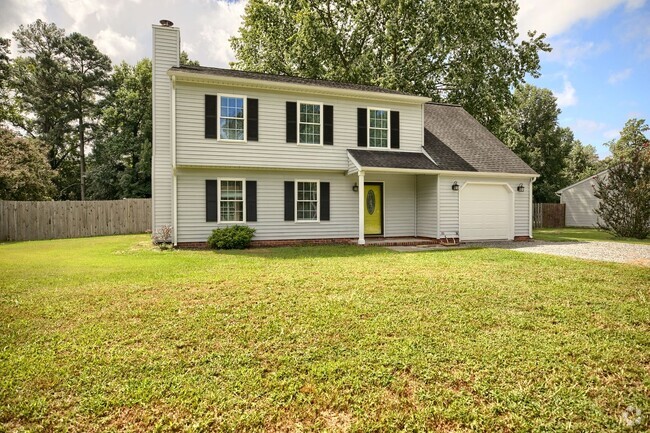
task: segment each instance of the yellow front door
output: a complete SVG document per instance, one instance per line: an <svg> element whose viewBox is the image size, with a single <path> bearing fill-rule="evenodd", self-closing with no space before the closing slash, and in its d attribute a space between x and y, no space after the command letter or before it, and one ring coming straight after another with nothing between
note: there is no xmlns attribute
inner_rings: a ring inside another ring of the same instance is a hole
<svg viewBox="0 0 650 433"><path fill-rule="evenodd" d="M365 202L364 207L365 211L364 224L364 233L367 235L382 235L382 188L381 184L364 184L364 200Z"/></svg>

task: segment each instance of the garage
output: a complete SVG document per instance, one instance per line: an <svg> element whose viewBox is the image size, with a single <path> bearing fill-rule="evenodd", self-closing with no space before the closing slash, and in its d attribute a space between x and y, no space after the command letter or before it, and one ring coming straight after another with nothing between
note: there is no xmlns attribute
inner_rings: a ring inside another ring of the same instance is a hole
<svg viewBox="0 0 650 433"><path fill-rule="evenodd" d="M482 183L471 183L467 182L460 191L459 210L459 230L460 239L464 241L485 240L498 240L513 239L513 225L513 193L511 188L506 184Z"/></svg>

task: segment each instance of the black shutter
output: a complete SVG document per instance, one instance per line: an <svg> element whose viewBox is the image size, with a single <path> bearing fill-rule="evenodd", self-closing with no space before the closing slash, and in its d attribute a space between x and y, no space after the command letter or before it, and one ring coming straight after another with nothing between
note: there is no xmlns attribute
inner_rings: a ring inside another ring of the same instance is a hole
<svg viewBox="0 0 650 433"><path fill-rule="evenodd" d="M297 143L297 103L286 101L286 143Z"/></svg>
<svg viewBox="0 0 650 433"><path fill-rule="evenodd" d="M320 182L320 221L330 221L330 182Z"/></svg>
<svg viewBox="0 0 650 433"><path fill-rule="evenodd" d="M333 106L329 105L324 105L324 139L323 141L325 145L333 145Z"/></svg>
<svg viewBox="0 0 650 433"><path fill-rule="evenodd" d="M217 180L205 180L206 188L206 222L217 222L217 209L218 205L217 194Z"/></svg>
<svg viewBox="0 0 650 433"><path fill-rule="evenodd" d="M258 141L258 99L254 99L248 98L247 101L247 141Z"/></svg>
<svg viewBox="0 0 650 433"><path fill-rule="evenodd" d="M294 181L285 181L284 188L284 221L294 221L294 204L295 200L294 195Z"/></svg>
<svg viewBox="0 0 650 433"><path fill-rule="evenodd" d="M390 147L394 149L400 149L400 128L399 111L390 111L390 132L391 136L390 143Z"/></svg>
<svg viewBox="0 0 650 433"><path fill-rule="evenodd" d="M358 128L358 136L357 145L360 147L367 147L367 109L363 108L357 108Z"/></svg>
<svg viewBox="0 0 650 433"><path fill-rule="evenodd" d="M217 138L217 95L205 95L205 138Z"/></svg>
<svg viewBox="0 0 650 433"><path fill-rule="evenodd" d="M251 222L257 221L257 181L246 181L246 221Z"/></svg>

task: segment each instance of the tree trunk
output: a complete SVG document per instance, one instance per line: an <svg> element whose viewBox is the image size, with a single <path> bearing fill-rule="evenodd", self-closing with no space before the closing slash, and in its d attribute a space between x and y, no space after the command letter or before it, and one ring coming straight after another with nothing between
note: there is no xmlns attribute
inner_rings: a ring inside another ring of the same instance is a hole
<svg viewBox="0 0 650 433"><path fill-rule="evenodd" d="M80 198L83 202L85 199L85 143L84 130L83 117L79 117L79 139L80 161Z"/></svg>

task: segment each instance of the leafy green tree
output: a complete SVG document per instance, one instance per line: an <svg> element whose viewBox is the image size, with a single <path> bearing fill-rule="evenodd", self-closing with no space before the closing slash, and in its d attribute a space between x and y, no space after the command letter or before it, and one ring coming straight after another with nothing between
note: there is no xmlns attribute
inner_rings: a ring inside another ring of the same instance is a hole
<svg viewBox="0 0 650 433"><path fill-rule="evenodd" d="M45 154L46 150L41 142L36 139L24 138L5 128L0 127L0 200L46 200L51 199L54 188L52 181L54 172L49 165Z"/></svg>
<svg viewBox="0 0 650 433"><path fill-rule="evenodd" d="M106 98L96 139L93 152L90 156L92 164L88 173L89 185L89 195L95 199L117 199L129 197L151 197L151 147L152 139L151 84L151 60L143 59L134 66L123 63L115 67L111 80L111 90Z"/></svg>
<svg viewBox="0 0 650 433"><path fill-rule="evenodd" d="M32 24L20 26L13 34L20 53L25 55L15 59L12 65L9 84L15 106L16 114L9 120L12 125L31 137L38 138L48 146L47 156L50 166L57 174L54 181L60 198L77 198L79 180L74 169L77 165L78 155L71 138L72 130L70 123L71 117L69 113L69 97L66 85L66 68L64 50L65 35L63 30L52 24L38 20Z"/></svg>
<svg viewBox="0 0 650 433"><path fill-rule="evenodd" d="M556 98L551 91L526 84L515 89L514 96L514 106L503 113L501 119L501 127L497 134L502 141L518 155L540 175L534 185L534 201L539 202L554 202L559 199L554 192L568 184L565 168L574 140L573 134L569 128L561 128L558 123L558 117L561 111L557 106Z"/></svg>
<svg viewBox="0 0 650 433"><path fill-rule="evenodd" d="M618 163L612 166L604 177L597 179L595 196L600 199L600 204L596 212L600 216L599 226L617 236L644 239L650 235L650 143L646 143L626 153L625 158L618 159Z"/></svg>
<svg viewBox="0 0 650 433"><path fill-rule="evenodd" d="M230 39L237 58L232 64L234 68L262 72L376 85L430 97L434 100L460 103L490 130L495 130L499 120L499 113L512 102L511 87L523 82L527 73L534 77L539 75L539 51L550 51L550 46L544 42L545 36L531 32L519 42L516 21L518 6L516 0L489 2L481 0L452 0L445 2L430 0L401 0L392 2L372 0L330 0L315 2L300 0L250 0L246 7L240 34Z"/></svg>
<svg viewBox="0 0 650 433"><path fill-rule="evenodd" d="M190 59L188 53L185 51L181 51L180 55L179 62L181 65L194 66L200 66L200 65L199 61L193 60Z"/></svg>
<svg viewBox="0 0 650 433"><path fill-rule="evenodd" d="M647 136L645 134L650 128L646 123L645 119L640 119L632 118L627 121L620 133L620 137L607 143L613 156L614 160L624 160L634 152L644 147L648 140Z"/></svg>
<svg viewBox="0 0 650 433"><path fill-rule="evenodd" d="M568 184L574 183L584 179L597 173L605 168L605 162L600 160L593 145L583 145L579 140L575 140L567 157L564 172L564 176Z"/></svg>
<svg viewBox="0 0 650 433"><path fill-rule="evenodd" d="M107 87L111 65L110 59L98 50L91 39L76 32L66 37L64 41L64 50L66 66L64 73L64 83L68 96L69 116L77 122L76 134L78 143L80 174L80 199L85 201L85 181L86 167L85 160L86 146L88 139L86 132L88 128L92 128L98 114L97 99L103 95Z"/></svg>
<svg viewBox="0 0 650 433"><path fill-rule="evenodd" d="M646 238L650 233L650 142L644 133L650 129L643 119L629 119L620 133L620 138L609 143L612 154L612 162L606 176L597 180L595 196L600 199L600 205L596 211L602 221L598 223L600 227L622 237Z"/></svg>
<svg viewBox="0 0 650 433"><path fill-rule="evenodd" d="M12 103L12 98L10 97L9 86L9 80L11 68L10 53L10 48L11 40L7 38L0 38L0 125L2 125L7 119L11 117Z"/></svg>

